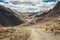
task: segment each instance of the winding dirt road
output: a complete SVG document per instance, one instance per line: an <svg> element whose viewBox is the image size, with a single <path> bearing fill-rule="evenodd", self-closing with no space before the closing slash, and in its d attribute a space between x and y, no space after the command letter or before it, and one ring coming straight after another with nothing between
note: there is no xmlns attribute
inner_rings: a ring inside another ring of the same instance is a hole
<svg viewBox="0 0 60 40"><path fill-rule="evenodd" d="M28 28L28 30L32 30L31 31L29 38L26 40L57 40L57 38L53 35L51 33L51 35L42 31L43 30L38 29L30 28L32 29ZM59 38L58 40L60 40Z"/></svg>

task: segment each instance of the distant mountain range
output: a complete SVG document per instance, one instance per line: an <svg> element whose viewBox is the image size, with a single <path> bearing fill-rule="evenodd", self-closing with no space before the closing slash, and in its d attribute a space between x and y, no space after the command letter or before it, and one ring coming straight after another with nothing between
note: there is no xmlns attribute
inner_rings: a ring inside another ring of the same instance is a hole
<svg viewBox="0 0 60 40"><path fill-rule="evenodd" d="M48 11L49 12L44 11L46 12L41 11L43 12L39 12L35 15L32 17L34 18L36 22L40 22L38 21L42 22L46 21L44 22L55 19L58 17L60 17L60 1L59 1L54 8ZM34 21L34 20L33 19L33 21Z"/></svg>
<svg viewBox="0 0 60 40"><path fill-rule="evenodd" d="M24 25L33 25L34 24L47 22L51 20L56 20L54 19L60 18L60 1L59 1L54 8L48 11L42 11L38 12L32 16L31 17L30 23L29 21L27 24Z"/></svg>
<svg viewBox="0 0 60 40"><path fill-rule="evenodd" d="M60 1L59 1L54 8L48 11L42 11L34 13L35 12L28 13L30 12L22 12L24 13L20 12L15 11L17 10L12 10L6 7L0 5L0 26L11 26L24 25L31 25L39 23L46 22L50 20L56 19L56 18L60 17ZM29 15L30 14L32 15Z"/></svg>
<svg viewBox="0 0 60 40"><path fill-rule="evenodd" d="M26 22L27 20L27 16L25 16L25 15L14 10L12 10L3 6L0 5L0 26L16 26ZM25 19L26 19L26 20L25 21Z"/></svg>

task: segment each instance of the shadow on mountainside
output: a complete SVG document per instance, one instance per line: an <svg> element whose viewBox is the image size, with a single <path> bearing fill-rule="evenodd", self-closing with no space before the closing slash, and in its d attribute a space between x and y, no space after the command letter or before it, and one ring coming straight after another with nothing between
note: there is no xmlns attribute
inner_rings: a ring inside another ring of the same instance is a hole
<svg viewBox="0 0 60 40"><path fill-rule="evenodd" d="M0 26L16 26L21 24L24 23L18 16L18 14L13 12L11 9L7 8L4 7L0 5ZM17 16L16 17L16 15L17 15Z"/></svg>

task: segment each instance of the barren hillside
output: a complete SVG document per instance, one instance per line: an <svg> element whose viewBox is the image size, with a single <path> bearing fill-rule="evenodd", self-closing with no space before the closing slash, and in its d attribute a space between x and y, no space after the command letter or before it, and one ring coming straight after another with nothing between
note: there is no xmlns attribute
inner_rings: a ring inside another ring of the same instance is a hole
<svg viewBox="0 0 60 40"><path fill-rule="evenodd" d="M14 10L9 9L2 6L0 6L0 40L60 40L60 8L59 10L60 6L60 0L53 9L52 9L47 12L39 12L36 14L30 17L27 16L22 14L23 13L18 14L20 13ZM25 26L20 26L20 24L24 25ZM34 25L33 26L33 24L34 24ZM27 25L28 25L28 26L27 27ZM3 28L3 26L4 26L4 27ZM7 26L7 27L6 28L6 26ZM14 27L13 28L13 26L14 26Z"/></svg>
<svg viewBox="0 0 60 40"><path fill-rule="evenodd" d="M0 5L0 26L16 26L26 22L27 21L27 17L24 15L20 13L18 13L18 12L5 7Z"/></svg>

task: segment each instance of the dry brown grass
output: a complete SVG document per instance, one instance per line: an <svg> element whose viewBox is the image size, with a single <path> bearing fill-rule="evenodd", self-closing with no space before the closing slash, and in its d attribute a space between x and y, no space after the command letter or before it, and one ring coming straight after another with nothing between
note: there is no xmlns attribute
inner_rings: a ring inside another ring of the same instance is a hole
<svg viewBox="0 0 60 40"><path fill-rule="evenodd" d="M16 28L12 27L8 28L9 27L4 27L0 29L0 40L25 40L29 37L29 33L30 34L28 30L24 28Z"/></svg>
<svg viewBox="0 0 60 40"><path fill-rule="evenodd" d="M51 20L47 22L41 23L36 25L24 27L17 26L15 27L0 27L0 40L27 40L30 35L30 30L28 30L29 28L32 29L30 28L39 29L45 29L46 32L46 27L50 32L52 28L56 27L60 28L60 19L59 18L57 19ZM27 30L27 28L28 28L28 29Z"/></svg>
<svg viewBox="0 0 60 40"><path fill-rule="evenodd" d="M54 27L60 28L60 18L58 18L45 22L41 23L31 26L32 28L43 29L47 29L45 28L49 29L56 28Z"/></svg>

